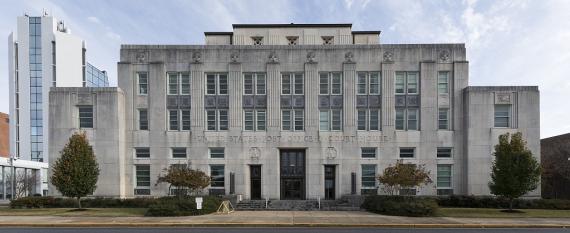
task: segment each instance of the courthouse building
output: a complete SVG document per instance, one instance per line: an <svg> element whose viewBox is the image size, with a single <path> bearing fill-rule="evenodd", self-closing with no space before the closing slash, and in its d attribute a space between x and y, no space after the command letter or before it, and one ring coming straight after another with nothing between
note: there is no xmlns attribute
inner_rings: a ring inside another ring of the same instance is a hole
<svg viewBox="0 0 570 233"><path fill-rule="evenodd" d="M86 131L102 169L95 196L127 197L168 195L172 191L167 184L157 184L157 177L169 166L183 164L207 172L212 178L212 184L204 191L211 194L241 194L246 199L311 199L316 198L337 199L345 195L383 193L382 186L376 178L385 168L399 160L413 164L424 164L431 173L432 184L414 189L399 190L401 194L431 195L465 194L488 195L493 148L501 133L522 132L537 160L540 152L539 94L537 86L470 86L465 44L381 44L379 31L352 31L352 24L233 24L233 32L205 32L205 45L122 45L118 65L118 87L52 87L49 98L49 162L53 163L70 136L77 131ZM57 195L55 188L49 188L53 195Z"/></svg>

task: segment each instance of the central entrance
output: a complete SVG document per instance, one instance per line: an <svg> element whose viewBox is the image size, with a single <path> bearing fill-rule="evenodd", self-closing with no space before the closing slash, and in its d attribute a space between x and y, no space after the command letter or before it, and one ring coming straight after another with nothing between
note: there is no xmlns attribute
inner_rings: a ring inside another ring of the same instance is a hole
<svg viewBox="0 0 570 233"><path fill-rule="evenodd" d="M280 196L282 200L294 200L305 199L305 149L281 149L280 152L280 186L281 194Z"/></svg>

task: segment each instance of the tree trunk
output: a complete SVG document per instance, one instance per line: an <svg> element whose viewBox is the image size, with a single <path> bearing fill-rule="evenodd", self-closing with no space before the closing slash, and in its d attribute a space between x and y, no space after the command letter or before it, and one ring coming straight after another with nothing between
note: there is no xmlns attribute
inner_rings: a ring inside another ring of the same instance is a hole
<svg viewBox="0 0 570 233"><path fill-rule="evenodd" d="M510 198L509 201L509 211L512 212L513 210L513 203L514 199L512 198Z"/></svg>
<svg viewBox="0 0 570 233"><path fill-rule="evenodd" d="M80 198L82 197L77 197L78 208L81 209L82 209L81 202Z"/></svg>

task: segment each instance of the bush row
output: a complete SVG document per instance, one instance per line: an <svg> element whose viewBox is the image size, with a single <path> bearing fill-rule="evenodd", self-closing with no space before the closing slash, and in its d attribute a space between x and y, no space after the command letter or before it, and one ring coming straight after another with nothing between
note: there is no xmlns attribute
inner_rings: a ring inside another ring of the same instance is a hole
<svg viewBox="0 0 570 233"><path fill-rule="evenodd" d="M445 207L468 208L508 208L509 204L508 199L491 196L469 196L451 195L453 196L437 197L438 206ZM520 209L547 209L566 210L570 210L570 200L554 199L519 199L514 200L513 208Z"/></svg>
<svg viewBox="0 0 570 233"><path fill-rule="evenodd" d="M217 211L217 209L221 203L221 199L217 197L209 196L203 198L202 209L196 209L196 203L194 198L176 199L165 199L158 203L151 205L145 214L145 216L153 216L157 217L164 216L187 216L202 215L212 213Z"/></svg>
<svg viewBox="0 0 570 233"><path fill-rule="evenodd" d="M427 216L433 216L438 209L438 205L436 200L432 198L409 196L387 196L374 195L366 197L361 207L368 211L380 214L400 216L420 217Z"/></svg>

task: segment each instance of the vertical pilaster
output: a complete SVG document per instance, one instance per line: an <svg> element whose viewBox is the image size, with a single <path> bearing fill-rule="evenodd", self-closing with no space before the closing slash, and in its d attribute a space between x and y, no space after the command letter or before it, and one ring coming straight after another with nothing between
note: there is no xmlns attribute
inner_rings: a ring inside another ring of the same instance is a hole
<svg viewBox="0 0 570 233"><path fill-rule="evenodd" d="M229 124L230 128L230 131L235 130L241 132L243 119L242 108L243 87L242 78L242 67L241 63L229 63L229 95L230 120Z"/></svg>
<svg viewBox="0 0 570 233"><path fill-rule="evenodd" d="M304 79L305 87L304 85L305 101L305 133L312 135L317 135L319 128L319 120L318 97L318 82L319 78L318 71L318 63L305 63L305 75Z"/></svg>
<svg viewBox="0 0 570 233"><path fill-rule="evenodd" d="M381 86L382 90L381 95L382 120L381 118L382 126L382 130L384 133L384 135L392 135L395 130L395 98L394 81L395 77L394 64L393 62L384 62L381 64L382 76L381 78L382 82Z"/></svg>
<svg viewBox="0 0 570 233"><path fill-rule="evenodd" d="M280 67L279 63L268 63L266 68L267 72L267 128L268 132L279 132L280 120L280 84Z"/></svg>
<svg viewBox="0 0 570 233"><path fill-rule="evenodd" d="M205 119L204 98L204 86L205 88L204 79L203 64L195 63L190 65L191 81L191 90L192 88L191 97L191 107L192 105L191 114L191 131L194 133L203 132L204 130Z"/></svg>
<svg viewBox="0 0 570 233"><path fill-rule="evenodd" d="M345 134L349 134L351 135L356 133L356 118L355 120L356 112L356 88L355 84L356 80L356 64L351 62L349 63L347 62L343 64L343 81L342 79L343 87L343 130Z"/></svg>
<svg viewBox="0 0 570 233"><path fill-rule="evenodd" d="M430 135L437 130L437 116L438 112L437 95L437 82L435 62L431 61L424 61L420 63L420 83L419 81L420 89L420 128L425 136L423 143L424 142L435 141L438 137L431 137L436 135Z"/></svg>
<svg viewBox="0 0 570 233"><path fill-rule="evenodd" d="M452 101L452 110L451 115L453 127L454 135L462 135L462 137L454 137L454 163L456 167L452 176L459 177L453 182L454 192L465 194L472 193L469 183L470 180L468 175L470 171L468 164L478 164L478 162L470 161L469 162L468 139L469 132L465 123L469 113L469 109L466 105L464 109L465 100L463 91L468 85L468 61L457 61L453 63L453 69L451 79L452 86L450 94L453 94Z"/></svg>
<svg viewBox="0 0 570 233"><path fill-rule="evenodd" d="M148 106L150 134L155 136L155 132L160 135L162 131L166 131L167 112L165 104L166 94L166 77L165 64L161 62L154 62L149 64L149 88L150 86L148 94L150 95ZM136 106L136 86L132 84L124 86L133 86L130 93L131 93L127 99L131 99L131 95L133 100L128 100L127 106L130 106L129 112L131 116L127 118L129 121L133 122L137 115ZM131 66L129 70L128 76L119 76L122 77L133 77L133 67ZM129 127L134 127L131 123Z"/></svg>

